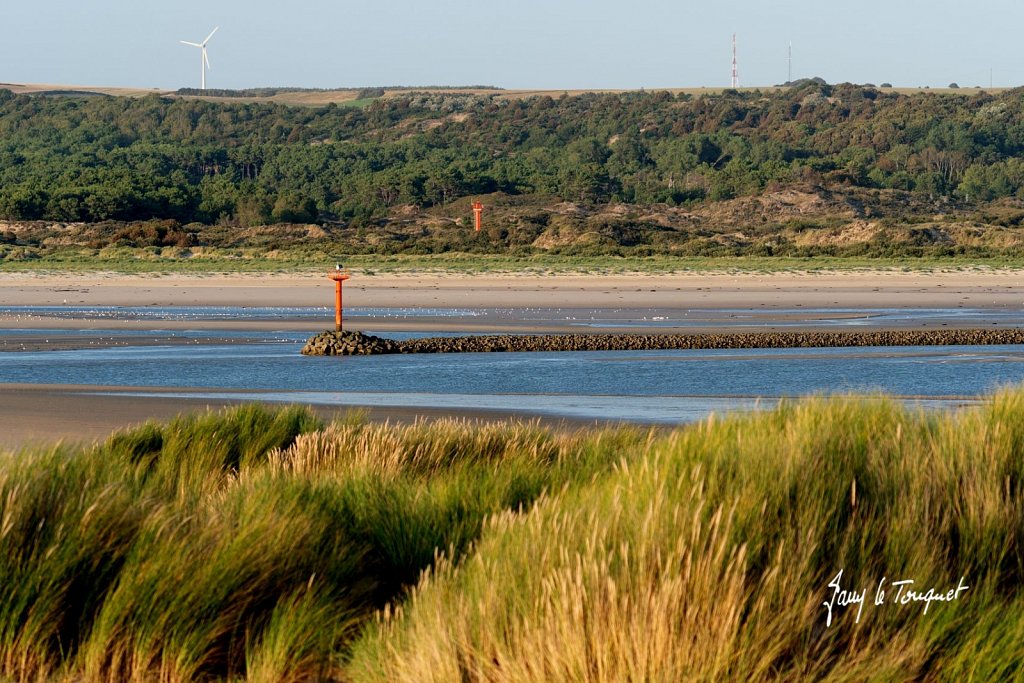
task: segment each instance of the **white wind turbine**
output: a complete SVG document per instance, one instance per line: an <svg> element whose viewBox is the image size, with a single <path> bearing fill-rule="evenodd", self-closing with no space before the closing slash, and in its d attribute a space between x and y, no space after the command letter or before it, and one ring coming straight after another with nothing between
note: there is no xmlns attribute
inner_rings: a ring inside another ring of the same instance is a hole
<svg viewBox="0 0 1024 683"><path fill-rule="evenodd" d="M202 43L197 43L186 41L179 41L183 44L196 47L201 49L201 89L206 90L206 72L210 67L210 63L207 54L207 50L206 45L219 28L217 26L206 38Z"/></svg>

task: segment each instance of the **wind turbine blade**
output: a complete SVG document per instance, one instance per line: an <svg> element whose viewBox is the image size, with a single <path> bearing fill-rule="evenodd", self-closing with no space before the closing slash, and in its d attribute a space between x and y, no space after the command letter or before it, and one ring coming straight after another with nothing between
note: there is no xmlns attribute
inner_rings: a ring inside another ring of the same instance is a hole
<svg viewBox="0 0 1024 683"><path fill-rule="evenodd" d="M208 58L207 52L204 48L203 53L203 59L205 60L206 68L208 69L212 68L210 64L210 62Z"/></svg>
<svg viewBox="0 0 1024 683"><path fill-rule="evenodd" d="M209 34L203 42L202 44L205 45L219 29L219 25Z"/></svg>
<svg viewBox="0 0 1024 683"><path fill-rule="evenodd" d="M185 41L181 40L183 41L179 41L180 43L191 46L198 47L202 47L201 45L193 42Z"/></svg>

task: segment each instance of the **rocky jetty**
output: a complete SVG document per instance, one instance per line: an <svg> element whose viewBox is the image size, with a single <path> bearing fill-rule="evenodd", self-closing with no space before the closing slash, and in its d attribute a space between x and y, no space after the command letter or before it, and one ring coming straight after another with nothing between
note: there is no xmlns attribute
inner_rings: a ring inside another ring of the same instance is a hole
<svg viewBox="0 0 1024 683"><path fill-rule="evenodd" d="M371 355L400 353L400 343L391 340L364 334L357 331L326 331L318 334L310 338L300 352L305 355L322 356L347 355Z"/></svg>
<svg viewBox="0 0 1024 683"><path fill-rule="evenodd" d="M887 330L865 331L732 333L706 334L607 334L497 335L424 338L398 342L353 332L325 332L312 337L301 352L308 355L346 355L392 353L542 352L565 351L782 348L897 346L992 345L1024 344L1024 329L949 329L945 330Z"/></svg>

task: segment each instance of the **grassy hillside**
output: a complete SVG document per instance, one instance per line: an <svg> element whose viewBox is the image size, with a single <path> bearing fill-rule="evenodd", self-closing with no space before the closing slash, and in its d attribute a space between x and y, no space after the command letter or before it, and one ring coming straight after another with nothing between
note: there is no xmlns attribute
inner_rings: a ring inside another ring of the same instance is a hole
<svg viewBox="0 0 1024 683"><path fill-rule="evenodd" d="M475 427L457 421L396 427L348 422L323 427L303 410L245 407L122 432L96 448L61 447L0 457L0 660L0 676L17 680L259 680L443 681L860 680L1021 680L1019 645L1024 637L1024 393L1012 392L960 415L913 413L882 399L815 401L784 405L773 413L709 421L671 433L626 428L576 433L553 432L518 422ZM895 581L942 593L968 585L950 602L899 602ZM842 569L841 588L866 592L868 605L843 607L830 585ZM876 588L884 577L887 598L875 603Z"/></svg>
<svg viewBox="0 0 1024 683"><path fill-rule="evenodd" d="M0 260L8 267L70 266L91 263L110 267L161 268L241 267L260 261L268 267L361 260L381 268L394 259L466 261L511 260L554 265L571 261L626 260L636 269L661 261L670 269L718 260L767 258L856 261L902 259L909 263L941 259L977 263L1020 262L1024 257L1024 202L1007 198L979 207L926 199L907 192L856 189L828 190L816 185L725 201L689 206L611 204L602 206L537 197L519 197L498 193L480 197L485 206L483 230L475 232L470 198L455 200L442 207L394 209L371 225L290 223L249 227L191 224L169 221L76 223L32 222L0 222Z"/></svg>

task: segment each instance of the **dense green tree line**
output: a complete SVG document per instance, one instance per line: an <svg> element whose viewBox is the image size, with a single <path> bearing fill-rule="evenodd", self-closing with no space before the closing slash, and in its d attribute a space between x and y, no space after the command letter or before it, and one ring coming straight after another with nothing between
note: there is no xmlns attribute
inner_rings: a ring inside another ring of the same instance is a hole
<svg viewBox="0 0 1024 683"><path fill-rule="evenodd" d="M553 196L579 202L680 203L722 200L806 182L896 189L982 201L1024 193L1024 96L1023 92L902 95L869 87L813 84L769 93L729 91L697 97L660 92L508 99L495 95L421 93L378 99L365 109L332 105L317 108L165 98L31 97L0 90L0 218L84 221L168 218L188 222L237 222L244 225L323 220L368 221L399 205L432 206L460 197L496 192Z"/></svg>

